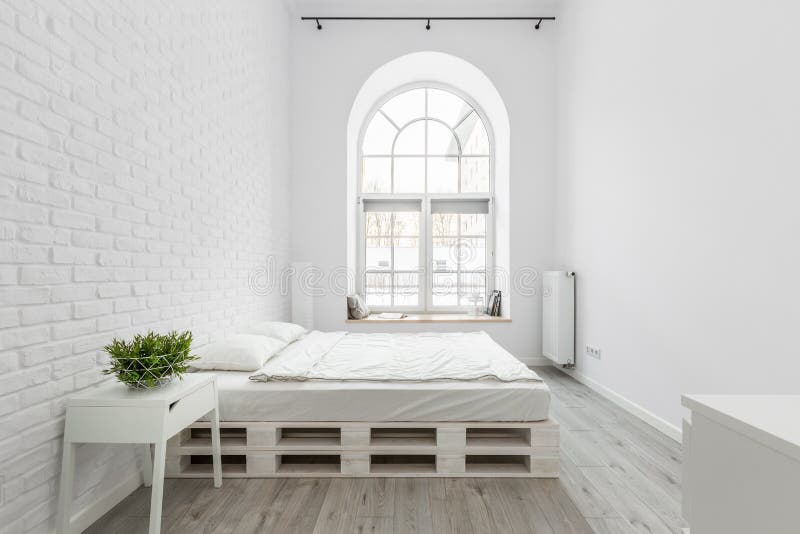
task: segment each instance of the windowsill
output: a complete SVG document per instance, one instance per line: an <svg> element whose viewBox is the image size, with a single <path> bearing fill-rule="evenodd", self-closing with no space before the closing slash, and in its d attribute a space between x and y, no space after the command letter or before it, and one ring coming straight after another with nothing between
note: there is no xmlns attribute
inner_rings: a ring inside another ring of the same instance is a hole
<svg viewBox="0 0 800 534"><path fill-rule="evenodd" d="M345 323L511 323L511 318L483 315L476 315L456 313L446 314L408 314L405 318L399 319L381 319L377 313L360 320L346 319Z"/></svg>

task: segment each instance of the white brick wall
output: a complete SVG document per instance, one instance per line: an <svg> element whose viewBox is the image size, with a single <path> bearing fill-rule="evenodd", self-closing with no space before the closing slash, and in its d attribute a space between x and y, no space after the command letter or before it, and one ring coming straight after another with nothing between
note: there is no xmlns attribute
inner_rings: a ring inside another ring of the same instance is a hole
<svg viewBox="0 0 800 534"><path fill-rule="evenodd" d="M192 329L199 345L262 318L287 318L288 300L276 294L260 297L248 289L248 274L274 254L279 266L288 263L288 66L287 11L279 0L176 0L0 0L0 533L50 531L54 513L65 395L101 381L102 346L113 338L147 330ZM84 446L79 450L76 510L89 504L133 472L137 459L130 447Z"/></svg>

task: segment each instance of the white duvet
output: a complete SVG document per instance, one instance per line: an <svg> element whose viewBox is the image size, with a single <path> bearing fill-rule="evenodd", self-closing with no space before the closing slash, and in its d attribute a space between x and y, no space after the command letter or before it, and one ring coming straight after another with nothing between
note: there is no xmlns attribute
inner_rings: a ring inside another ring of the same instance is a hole
<svg viewBox="0 0 800 534"><path fill-rule="evenodd" d="M495 342L484 332L461 333L371 334L314 331L290 345L270 360L249 379L257 381L283 380L388 381L495 380L504 382L523 381L541 381L540 377Z"/></svg>

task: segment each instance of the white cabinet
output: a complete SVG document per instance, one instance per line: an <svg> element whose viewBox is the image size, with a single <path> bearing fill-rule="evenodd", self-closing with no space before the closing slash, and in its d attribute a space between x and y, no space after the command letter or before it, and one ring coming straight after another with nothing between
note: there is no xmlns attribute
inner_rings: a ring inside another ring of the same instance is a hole
<svg viewBox="0 0 800 534"><path fill-rule="evenodd" d="M800 530L800 402L800 396L756 395L690 395L683 397L683 405L691 410L691 418L684 421L683 447L684 459L683 495L683 513L692 534L797 534Z"/></svg>

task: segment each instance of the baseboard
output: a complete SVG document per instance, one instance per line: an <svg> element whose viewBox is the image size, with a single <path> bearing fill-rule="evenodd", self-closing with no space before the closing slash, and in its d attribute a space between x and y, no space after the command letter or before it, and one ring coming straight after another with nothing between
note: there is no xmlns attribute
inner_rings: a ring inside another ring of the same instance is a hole
<svg viewBox="0 0 800 534"><path fill-rule="evenodd" d="M80 534L109 511L115 506L143 484L143 479L141 471L137 471L106 492L97 500L72 516L70 527L71 532L75 534Z"/></svg>
<svg viewBox="0 0 800 534"><path fill-rule="evenodd" d="M541 356L535 357L525 357L517 358L521 361L527 366L531 367L536 366L547 366L552 365L553 361L545 357Z"/></svg>
<svg viewBox="0 0 800 534"><path fill-rule="evenodd" d="M682 433L681 429L673 425L650 411L594 380L587 377L575 369L566 369L559 367L558 368L572 377L644 422L650 425L672 439L680 443L682 442Z"/></svg>

